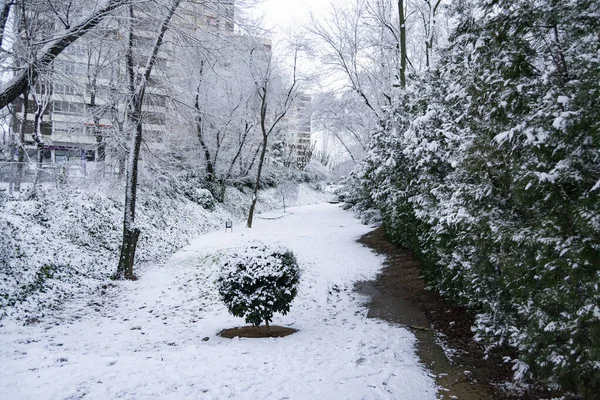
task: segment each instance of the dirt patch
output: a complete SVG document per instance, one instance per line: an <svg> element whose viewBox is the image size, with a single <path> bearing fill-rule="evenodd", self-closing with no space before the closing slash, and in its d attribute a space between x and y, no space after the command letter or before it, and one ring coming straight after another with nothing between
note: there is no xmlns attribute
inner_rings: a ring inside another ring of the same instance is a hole
<svg viewBox="0 0 600 400"><path fill-rule="evenodd" d="M218 335L222 337L231 339L235 337L252 338L286 337L298 331L292 328L273 325L270 326L270 333L267 332L266 327L259 327L253 325L249 326L239 327L223 330Z"/></svg>
<svg viewBox="0 0 600 400"><path fill-rule="evenodd" d="M564 394L547 390L537 385L528 385L517 392L506 390L512 377L511 365L503 362L503 356L515 357L515 353L508 349L502 349L486 356L482 347L474 341L471 329L474 320L465 309L449 304L436 292L428 289L421 276L419 263L411 252L391 244L387 239L381 227L361 237L359 242L381 254L386 256L384 267L375 281L361 282L355 286L358 291L370 297L368 317L377 318L402 325L412 330L418 340L417 352L422 362L436 375L436 382L440 388L439 398L468 400L481 399L508 400L527 400L557 398ZM441 348L440 343L450 352L446 352Z"/></svg>

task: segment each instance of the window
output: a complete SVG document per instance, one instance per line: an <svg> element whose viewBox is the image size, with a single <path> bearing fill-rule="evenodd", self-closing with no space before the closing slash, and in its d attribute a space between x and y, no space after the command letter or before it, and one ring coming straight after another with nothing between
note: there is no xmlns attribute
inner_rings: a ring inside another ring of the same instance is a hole
<svg viewBox="0 0 600 400"><path fill-rule="evenodd" d="M98 99L102 99L106 100L110 97L109 95L110 91L108 86L104 85L97 85L93 88L95 89L96 100ZM86 84L86 92L88 96L91 96L92 89L92 85Z"/></svg>
<svg viewBox="0 0 600 400"><path fill-rule="evenodd" d="M45 121L41 123L40 128L42 135L51 135L52 133L52 123L48 121Z"/></svg>
<svg viewBox="0 0 600 400"><path fill-rule="evenodd" d="M92 125L87 125L86 123L85 129L85 133L86 135L95 136L97 132L100 136L105 137L109 135L110 131L110 126L104 125L100 125L96 128Z"/></svg>
<svg viewBox="0 0 600 400"><path fill-rule="evenodd" d="M80 114L84 112L85 107L84 103L75 102L61 101L54 101L53 104L54 105L53 112L57 114Z"/></svg>
<svg viewBox="0 0 600 400"><path fill-rule="evenodd" d="M55 70L60 73L62 73L68 76L79 75L85 75L87 70L87 65L74 62L56 62L55 65Z"/></svg>
<svg viewBox="0 0 600 400"><path fill-rule="evenodd" d="M76 89L75 85L66 83L58 83L54 85L54 89L55 93L61 94L74 95L76 94Z"/></svg>
<svg viewBox="0 0 600 400"><path fill-rule="evenodd" d="M55 133L68 133L70 129L70 126L68 122L56 121L53 124L53 129Z"/></svg>

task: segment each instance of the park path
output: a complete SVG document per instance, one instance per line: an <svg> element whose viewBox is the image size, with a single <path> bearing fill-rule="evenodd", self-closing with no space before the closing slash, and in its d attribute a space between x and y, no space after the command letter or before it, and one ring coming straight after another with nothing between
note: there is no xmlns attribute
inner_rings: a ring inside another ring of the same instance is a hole
<svg viewBox="0 0 600 400"><path fill-rule="evenodd" d="M366 318L365 298L353 290L355 282L374 279L384 259L355 241L370 230L337 205L323 204L289 209L287 213L273 212L256 217L253 229L234 226L233 232L215 232L199 237L172 257L166 264L150 266L139 272L140 280L133 282L120 282L84 302L72 302L52 318L30 326L21 326L9 321L0 327L0 397L4 399L159 399L415 399L436 399L435 381L419 362L415 352L415 336L405 329L379 320ZM218 298L214 283L218 269L215 259L229 248L242 246L254 240L282 244L294 251L302 269L302 279L297 297L288 315L275 317L273 323L298 329L297 333L284 338L252 339L225 339L216 335L220 330L245 324L241 319L230 316Z"/></svg>

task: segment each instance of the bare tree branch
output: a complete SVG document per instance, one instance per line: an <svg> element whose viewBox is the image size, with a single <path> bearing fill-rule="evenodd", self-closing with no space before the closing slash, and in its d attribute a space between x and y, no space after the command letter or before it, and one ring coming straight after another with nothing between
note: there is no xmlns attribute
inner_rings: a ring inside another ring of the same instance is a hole
<svg viewBox="0 0 600 400"><path fill-rule="evenodd" d="M125 5L129 4L133 0L109 0L105 6L97 11L82 22L69 29L58 38L48 44L25 65L16 74L11 80L0 88L0 109L4 108L35 83L40 69L48 65L70 45L99 24L104 18L115 10Z"/></svg>

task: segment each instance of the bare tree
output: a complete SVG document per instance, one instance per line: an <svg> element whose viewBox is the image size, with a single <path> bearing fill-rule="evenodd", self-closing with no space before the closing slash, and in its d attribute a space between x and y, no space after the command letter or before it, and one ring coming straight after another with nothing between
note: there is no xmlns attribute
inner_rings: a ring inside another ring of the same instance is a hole
<svg viewBox="0 0 600 400"><path fill-rule="evenodd" d="M34 86L34 89L31 94L35 103L36 108L33 121L34 131L32 135L37 147L37 165L33 189L34 187L34 194L41 179L44 148L44 139L42 131L42 128L44 124L44 116L47 112L51 99L51 84L48 80L49 76L47 75L39 79Z"/></svg>
<svg viewBox="0 0 600 400"><path fill-rule="evenodd" d="M298 187L290 176L279 183L276 190L279 197L281 198L283 207L283 211L286 212L286 200L289 205L289 201L294 200L298 197Z"/></svg>
<svg viewBox="0 0 600 400"><path fill-rule="evenodd" d="M325 136L333 138L344 151L340 156L345 159L350 158L353 163L359 161L368 147L369 135L372 128L378 121L372 112L364 106L361 99L349 92L344 91L339 93L332 91L324 91L315 96L315 111L313 115L313 123L316 131ZM336 162L342 161L337 157Z"/></svg>
<svg viewBox="0 0 600 400"><path fill-rule="evenodd" d="M368 81L371 77L363 73L367 70L364 62L363 51L366 47L365 36L361 29L361 22L366 12L365 8L353 3L351 8L343 8L337 5L333 5L325 21L319 20L313 15L308 29L322 45L323 51L322 60L327 72L333 75L342 74L346 82L345 87L355 93L373 113L379 117L381 113L380 102L377 95L368 90Z"/></svg>
<svg viewBox="0 0 600 400"><path fill-rule="evenodd" d="M126 60L129 79L130 91L132 95L129 105L129 118L135 130L129 152L126 182L124 218L123 223L123 238L119 262L115 276L116 279L135 279L133 268L137 244L141 231L135 224L135 219L138 173L138 165L143 133L143 123L142 108L147 84L157 59L158 53L163 43L169 24L179 5L182 0L173 0L169 6L166 15L163 19L142 73L137 81L133 61L133 46L132 42L133 28L130 27L128 52ZM130 5L131 24L134 19L134 8Z"/></svg>
<svg viewBox="0 0 600 400"><path fill-rule="evenodd" d="M423 25L425 33L425 42L424 42L426 61L426 68L428 69L432 66L433 60L434 43L438 34L436 21L439 10L443 0L425 0L425 4L420 10L421 17L423 21Z"/></svg>
<svg viewBox="0 0 600 400"><path fill-rule="evenodd" d="M386 109L393 101L398 92L397 88L404 89L411 71L416 72L429 68L433 61L434 47L440 35L436 19L443 5L443 0L347 0L333 3L327 16L323 18L313 17L308 27L322 50L320 61L326 74L325 80L334 83L325 86L320 96L315 119L317 130L336 139L348 158L355 162L360 161L373 130L379 128Z"/></svg>
<svg viewBox="0 0 600 400"><path fill-rule="evenodd" d="M15 66L12 79L0 86L0 109L7 106L34 84L38 77L41 69L47 68L64 50L78 39L94 28L105 18L117 9L132 2L132 0L107 0L103 6L99 4L86 4L92 11L87 15L83 16L77 21L72 20L69 10L77 3L72 0L60 3L64 12L56 8L56 18L62 22L62 27L43 38L29 43L27 50L27 59L22 60L20 64ZM6 12L7 7L11 9L15 4L19 6L23 15L34 12L38 2L31 2L27 0L16 0L5 4L1 12ZM6 32L9 27L4 23L2 34L2 38L6 37Z"/></svg>
<svg viewBox="0 0 600 400"><path fill-rule="evenodd" d="M218 201L224 201L227 185L237 178L247 175L252 167L260 149L260 134L258 130L258 117L259 113L258 98L251 60L253 47L255 53L260 52L264 40L247 36L232 36L215 29L214 31L195 31L192 35L186 36L176 49L177 69L170 76L174 90L173 96L176 115L173 122L180 137L194 137L194 142L186 142L186 147L194 149L189 157L195 157L204 173L204 179Z"/></svg>
<svg viewBox="0 0 600 400"><path fill-rule="evenodd" d="M270 51L266 54L267 58L263 67L260 58L256 64L258 74L255 75L256 83L256 87L260 103L260 113L259 120L262 139L258 161L258 166L251 205L249 210L247 222L247 227L251 229L258 196L258 192L266 157L270 137L275 132L279 125L290 109L297 93L297 88L299 81L297 66L298 57L300 48L296 46L293 53L293 60L291 80L287 88L277 93L276 73L272 55Z"/></svg>

